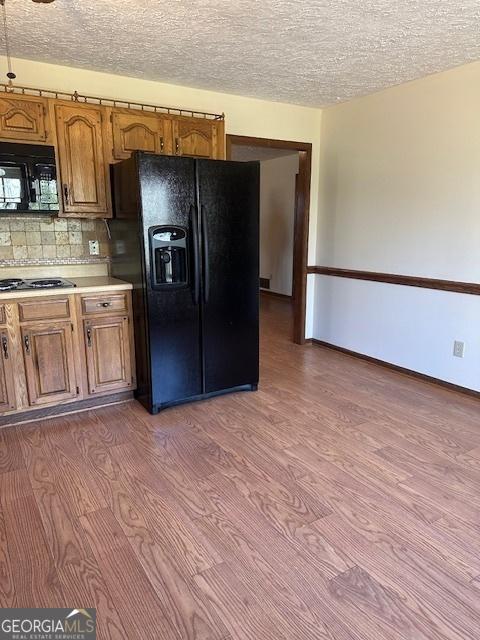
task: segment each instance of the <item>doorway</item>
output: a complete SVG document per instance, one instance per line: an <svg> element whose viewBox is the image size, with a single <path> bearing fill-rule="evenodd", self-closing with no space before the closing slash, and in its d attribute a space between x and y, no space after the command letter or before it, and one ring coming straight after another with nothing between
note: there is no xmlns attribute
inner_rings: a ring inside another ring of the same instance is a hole
<svg viewBox="0 0 480 640"><path fill-rule="evenodd" d="M226 135L227 159L252 160L271 160L285 158L284 162L279 160L278 166L287 171L289 166L296 166L295 172L292 176L292 228L291 235L285 225L289 226L286 217L287 213L279 217L278 224L282 227L275 231L275 242L277 249L283 246L286 255L273 257L267 254L263 256L264 267L268 273L261 273L260 276L276 276L276 288L284 287L283 292L290 291L293 313L293 341L298 344L305 344L305 325L308 233L311 169L311 144L280 140L231 135ZM289 279L287 272L288 260L291 260L291 273ZM262 172L267 181L269 172Z"/></svg>

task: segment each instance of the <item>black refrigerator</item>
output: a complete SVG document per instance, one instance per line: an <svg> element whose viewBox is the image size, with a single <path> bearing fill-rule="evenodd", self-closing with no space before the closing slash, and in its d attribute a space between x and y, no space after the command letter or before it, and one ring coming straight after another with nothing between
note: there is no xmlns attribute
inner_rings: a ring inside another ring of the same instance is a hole
<svg viewBox="0 0 480 640"><path fill-rule="evenodd" d="M138 388L136 394L139 401L152 413L172 405L237 390L253 390L257 389L259 369L258 307L259 273L259 163L222 161L158 155L137 151L130 159L112 166L115 216L111 223L112 245L112 275L133 283L133 304Z"/></svg>

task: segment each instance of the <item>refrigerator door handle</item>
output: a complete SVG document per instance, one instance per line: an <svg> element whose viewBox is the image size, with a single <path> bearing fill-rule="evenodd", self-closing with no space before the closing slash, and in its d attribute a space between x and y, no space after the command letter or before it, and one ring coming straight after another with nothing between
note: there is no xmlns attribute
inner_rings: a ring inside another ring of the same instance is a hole
<svg viewBox="0 0 480 640"><path fill-rule="evenodd" d="M206 220L205 209L204 205L201 205L201 223L203 246L203 262L204 284L204 304L208 303L210 291L210 284L209 261L209 243L207 227Z"/></svg>
<svg viewBox="0 0 480 640"><path fill-rule="evenodd" d="M200 301L200 249L199 244L198 221L197 209L195 205L190 205L190 216L192 228L193 254L194 286L194 304L198 305Z"/></svg>

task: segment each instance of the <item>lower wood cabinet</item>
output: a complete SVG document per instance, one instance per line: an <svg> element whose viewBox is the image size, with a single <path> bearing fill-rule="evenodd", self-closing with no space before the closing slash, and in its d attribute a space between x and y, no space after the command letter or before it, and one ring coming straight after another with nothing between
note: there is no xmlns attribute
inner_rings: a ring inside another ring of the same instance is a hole
<svg viewBox="0 0 480 640"><path fill-rule="evenodd" d="M130 357L129 322L128 317L103 317L84 321L87 359L87 372L89 393L93 394L132 387L132 371Z"/></svg>
<svg viewBox="0 0 480 640"><path fill-rule="evenodd" d="M59 322L44 324L32 324L24 325L21 329L28 396L31 405L59 402L78 397L78 393L74 363L73 338L72 340L73 326L71 322Z"/></svg>
<svg viewBox="0 0 480 640"><path fill-rule="evenodd" d="M107 291L95 292L95 294L52 296L3 301L0 305L0 414L15 414L38 408L47 408L109 394L135 389L135 375L130 291Z"/></svg>
<svg viewBox="0 0 480 640"><path fill-rule="evenodd" d="M0 364L0 413L16 409L15 382L14 384L15 374L10 350L10 346L8 334L6 330L0 332L1 347Z"/></svg>

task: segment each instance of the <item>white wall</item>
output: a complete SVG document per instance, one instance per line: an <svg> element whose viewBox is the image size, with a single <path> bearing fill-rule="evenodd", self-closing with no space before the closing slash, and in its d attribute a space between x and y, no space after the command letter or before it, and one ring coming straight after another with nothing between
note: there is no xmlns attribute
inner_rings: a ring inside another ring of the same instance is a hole
<svg viewBox="0 0 480 640"><path fill-rule="evenodd" d="M480 297L425 289L317 275L315 293L314 336L318 339L459 385L480 391ZM453 343L456 338L466 342L465 359L453 358Z"/></svg>
<svg viewBox="0 0 480 640"><path fill-rule="evenodd" d="M480 281L480 63L474 63L324 110L322 115L320 197L316 264L321 265L467 281ZM407 287L315 276L315 311L312 330L313 337L480 391L480 299L476 297ZM466 341L465 359L457 359L452 356L454 338Z"/></svg>
<svg viewBox="0 0 480 640"><path fill-rule="evenodd" d="M321 110L249 98L223 93L207 91L135 78L102 73L81 69L43 63L30 60L14 59L13 66L17 75L16 84L23 86L72 92L76 90L82 94L93 95L191 109L195 109L218 113L226 112L226 133L232 134L312 143L312 175L309 238L309 258L312 263L315 259L316 228L318 208L319 159ZM313 291L310 285L307 294L307 326L311 327L313 316ZM0 56L0 68L6 68L5 58Z"/></svg>
<svg viewBox="0 0 480 640"><path fill-rule="evenodd" d="M271 278L270 289L277 293L292 296L295 198L295 178L299 168L299 155L295 154L262 161L260 167L260 276Z"/></svg>

